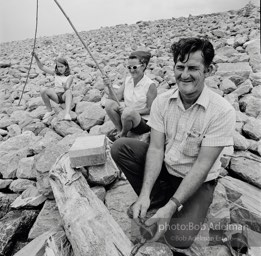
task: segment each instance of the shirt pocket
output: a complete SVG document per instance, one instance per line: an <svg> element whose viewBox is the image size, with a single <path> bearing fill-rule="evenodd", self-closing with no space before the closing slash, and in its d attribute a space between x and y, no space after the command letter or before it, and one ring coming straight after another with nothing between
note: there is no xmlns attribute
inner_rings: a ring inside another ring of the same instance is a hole
<svg viewBox="0 0 261 256"><path fill-rule="evenodd" d="M194 157L196 157L199 153L201 145L202 139L204 139L200 136L201 137L192 137L190 136L185 139L186 140L182 143L183 145L183 147L181 147L182 153L187 156Z"/></svg>

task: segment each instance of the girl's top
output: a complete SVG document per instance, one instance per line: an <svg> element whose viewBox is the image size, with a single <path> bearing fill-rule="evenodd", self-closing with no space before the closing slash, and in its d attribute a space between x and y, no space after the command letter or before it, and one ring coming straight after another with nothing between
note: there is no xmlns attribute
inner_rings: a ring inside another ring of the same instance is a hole
<svg viewBox="0 0 261 256"><path fill-rule="evenodd" d="M143 78L139 81L135 87L134 86L134 82L132 77L127 77L125 81L124 98L125 105L132 108L137 111L139 111L143 109L147 106L147 93L151 84L154 83L149 77L144 74ZM143 118L147 120L149 116L150 115L142 115Z"/></svg>
<svg viewBox="0 0 261 256"><path fill-rule="evenodd" d="M54 88L56 93L64 92L65 90L63 84L63 83L67 83L66 82L69 78L72 75L66 76L61 75L63 76L61 76L55 75L55 88Z"/></svg>

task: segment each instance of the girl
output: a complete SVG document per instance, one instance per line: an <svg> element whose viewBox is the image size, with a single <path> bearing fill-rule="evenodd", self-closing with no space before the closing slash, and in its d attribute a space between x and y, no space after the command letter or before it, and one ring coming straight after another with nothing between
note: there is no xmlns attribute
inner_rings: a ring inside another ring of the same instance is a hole
<svg viewBox="0 0 261 256"><path fill-rule="evenodd" d="M59 104L65 103L65 115L63 119L70 121L71 119L70 112L72 101L72 93L70 89L74 77L70 75L70 70L69 65L66 59L60 57L56 59L56 63L55 70L51 70L43 65L34 51L32 54L35 58L39 69L51 75L54 75L55 79L55 85L54 89L52 88L41 88L40 93L43 100L45 104L47 109L47 113L43 116L43 121L47 120L51 116L55 114L55 113L51 106L50 99Z"/></svg>

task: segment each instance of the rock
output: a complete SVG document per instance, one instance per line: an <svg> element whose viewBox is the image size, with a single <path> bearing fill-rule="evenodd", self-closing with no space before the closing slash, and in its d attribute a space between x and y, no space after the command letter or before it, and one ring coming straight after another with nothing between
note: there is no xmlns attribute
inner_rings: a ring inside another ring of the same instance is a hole
<svg viewBox="0 0 261 256"><path fill-rule="evenodd" d="M97 105L94 105L84 110L82 113L78 115L77 119L80 125L84 130L88 130L93 127L93 126L102 124L106 113L104 109Z"/></svg>
<svg viewBox="0 0 261 256"><path fill-rule="evenodd" d="M28 235L28 239L33 239L41 235L46 232L51 230L60 225L61 221L61 219L55 200L47 200L44 204L44 205Z"/></svg>
<svg viewBox="0 0 261 256"><path fill-rule="evenodd" d="M30 180L24 179L17 179L15 180L11 183L9 187L11 191L15 192L16 193L20 193L27 189L28 187L33 186L34 186L36 182Z"/></svg>
<svg viewBox="0 0 261 256"><path fill-rule="evenodd" d="M45 106L43 101L41 97L35 97L37 98L32 98L28 101L27 105L28 103L28 110L31 111L38 108L40 106ZM46 111L46 106L45 108L45 113Z"/></svg>
<svg viewBox="0 0 261 256"><path fill-rule="evenodd" d="M9 62L5 62L1 61L0 64L0 68L4 68L11 67L11 63Z"/></svg>
<svg viewBox="0 0 261 256"><path fill-rule="evenodd" d="M259 157L253 154L251 154L247 152L237 152L239 153L235 153L235 157L232 157L230 164L230 171L231 171L241 178L247 182L260 188L261 188L261 175L260 171L261 167L261 157Z"/></svg>
<svg viewBox="0 0 261 256"><path fill-rule="evenodd" d="M35 157L35 164L37 176L37 189L38 187L40 193L48 198L52 199L53 195L49 181L49 172L51 168L56 161L56 160L59 156L67 151L66 147L61 145L57 145L57 143L53 142L51 142L42 152Z"/></svg>
<svg viewBox="0 0 261 256"><path fill-rule="evenodd" d="M26 118L30 118L30 114L27 112L23 110L17 110L15 111L11 114L10 118L14 120L15 123L19 123L26 119Z"/></svg>
<svg viewBox="0 0 261 256"><path fill-rule="evenodd" d="M220 179L220 183L226 188L227 193L227 197L229 201L231 208L230 213L231 219L231 223L238 223L242 225L247 225L251 229L256 232L260 232L261 222L261 209L260 200L261 194L260 189L254 186L240 180L228 176Z"/></svg>
<svg viewBox="0 0 261 256"><path fill-rule="evenodd" d="M36 135L38 135L42 130L46 128L45 124L41 122L37 119L33 119L29 124L25 125L20 125L24 128L22 128L23 133L25 131L31 131Z"/></svg>
<svg viewBox="0 0 261 256"><path fill-rule="evenodd" d="M123 230L126 235L130 238L131 238L132 232L132 220L127 216L126 212L130 205L136 201L137 197L134 191L128 181L117 181L111 188L107 193L105 199L105 204L110 212L111 214Z"/></svg>
<svg viewBox="0 0 261 256"><path fill-rule="evenodd" d="M220 85L220 89L226 94L227 94L237 89L236 85L228 78L224 78Z"/></svg>
<svg viewBox="0 0 261 256"><path fill-rule="evenodd" d="M99 199L103 202L104 202L106 194L106 191L104 187L102 186L95 186L91 188L91 189Z"/></svg>
<svg viewBox="0 0 261 256"><path fill-rule="evenodd" d="M8 188L11 183L13 180L11 179L0 179L0 190L2 190Z"/></svg>
<svg viewBox="0 0 261 256"><path fill-rule="evenodd" d="M253 87L251 81L248 79L242 83L238 86L236 90L233 91L233 93L237 95L239 97L250 92L251 91Z"/></svg>
<svg viewBox="0 0 261 256"><path fill-rule="evenodd" d="M248 138L250 138L254 140L257 140L261 139L261 120L258 120L254 118L249 118L243 127L243 130L245 134Z"/></svg>
<svg viewBox="0 0 261 256"><path fill-rule="evenodd" d="M8 131L4 130L5 129L0 129L0 135L4 136L8 134Z"/></svg>
<svg viewBox="0 0 261 256"><path fill-rule="evenodd" d="M8 135L11 137L14 137L21 134L22 132L20 126L17 125L17 124L13 124L7 127L8 131Z"/></svg>
<svg viewBox="0 0 261 256"><path fill-rule="evenodd" d="M250 73L252 70L248 62L240 62L238 63L219 63L217 64L218 68L215 74L224 77L226 76L237 75L247 78L249 77Z"/></svg>
<svg viewBox="0 0 261 256"><path fill-rule="evenodd" d="M9 152L11 153L5 153L0 151L0 174L2 174L2 177L6 179L9 178L15 178L16 176L16 172L18 167L19 161L23 158L27 157L28 153L29 155L29 150L26 148L22 148L21 150L11 151ZM9 138L8 142L10 140Z"/></svg>
<svg viewBox="0 0 261 256"><path fill-rule="evenodd" d="M13 246L17 238L17 237L21 236L26 237L28 232L36 217L38 213L38 211L34 210L25 210L23 211L11 211L4 216L0 221L0 228L1 232L0 237L0 255L10 255Z"/></svg>
<svg viewBox="0 0 261 256"><path fill-rule="evenodd" d="M38 154L39 153L52 142L56 143L62 139L62 137L52 130L50 128L44 135L44 137L39 137L38 141L31 147L31 151L32 150L34 154Z"/></svg>
<svg viewBox="0 0 261 256"><path fill-rule="evenodd" d="M51 122L51 127L60 135L64 137L64 136L76 133L80 133L82 131L81 127L74 122L72 121L64 121L66 120L60 121L56 118L54 118Z"/></svg>
<svg viewBox="0 0 261 256"><path fill-rule="evenodd" d="M261 62L260 45L260 39L254 39L256 40L252 40L246 43L244 46L246 46L246 51L250 57L250 64L254 72L260 72L261 70Z"/></svg>
<svg viewBox="0 0 261 256"><path fill-rule="evenodd" d="M152 242L154 243L147 243L143 246L140 248L139 253L143 255L158 256L172 256L173 254L169 247L165 244L157 242Z"/></svg>
<svg viewBox="0 0 261 256"><path fill-rule="evenodd" d="M93 102L98 102L100 101L102 96L101 97L101 93L100 90L96 89L93 89L89 90L87 94L86 94L82 100L84 101Z"/></svg>
<svg viewBox="0 0 261 256"><path fill-rule="evenodd" d="M17 178L26 179L36 179L35 159L34 157L35 156L31 157L23 158L19 161L17 172L16 174Z"/></svg>
<svg viewBox="0 0 261 256"><path fill-rule="evenodd" d="M253 73L251 72L250 76L249 77L252 82L253 86L256 86L261 85L261 72Z"/></svg>
<svg viewBox="0 0 261 256"><path fill-rule="evenodd" d="M88 168L89 172L88 173L88 182L93 183L91 184L106 186L110 184L119 176L120 172L118 168L115 163L111 157L109 152L107 152L107 156L105 164L101 165L91 166Z"/></svg>
<svg viewBox="0 0 261 256"><path fill-rule="evenodd" d="M2 217L6 215L10 210L10 206L13 201L15 201L15 199L20 195L18 194L13 194L15 193L9 194L1 193L0 191L0 219L2 219Z"/></svg>
<svg viewBox="0 0 261 256"><path fill-rule="evenodd" d="M239 100L239 102L240 110L244 112L248 115L256 118L257 117L258 117L261 112L261 99L255 97L251 94L249 94L244 96Z"/></svg>
<svg viewBox="0 0 261 256"><path fill-rule="evenodd" d="M36 207L42 204L46 199L46 197L40 194L38 190L35 186L31 186L22 192L22 193L19 197L15 199L15 201L11 204L11 208L17 209L22 208L27 208Z"/></svg>
<svg viewBox="0 0 261 256"><path fill-rule="evenodd" d="M254 95L256 96L254 97L261 98L261 84L253 88L251 92L252 92L253 96Z"/></svg>
<svg viewBox="0 0 261 256"><path fill-rule="evenodd" d="M96 102L96 104L91 102L83 101L76 104L76 109L75 111L77 115L81 114L82 113L87 109L91 108L92 106L96 106L97 104Z"/></svg>
<svg viewBox="0 0 261 256"><path fill-rule="evenodd" d="M238 132L235 131L233 134L234 146L235 149L238 150L245 150L249 149L250 145L250 142L243 136Z"/></svg>
<svg viewBox="0 0 261 256"><path fill-rule="evenodd" d="M226 47L222 47L218 49L217 48L216 55L219 55L224 56L229 58L236 54L238 54L237 49L236 51L233 47L229 46L224 46Z"/></svg>
<svg viewBox="0 0 261 256"><path fill-rule="evenodd" d="M11 151L21 150L21 149L25 148L27 149L31 145L38 139L36 137L32 132L28 131L23 133L22 134L11 138L4 142L0 144L0 152L4 152L7 153Z"/></svg>

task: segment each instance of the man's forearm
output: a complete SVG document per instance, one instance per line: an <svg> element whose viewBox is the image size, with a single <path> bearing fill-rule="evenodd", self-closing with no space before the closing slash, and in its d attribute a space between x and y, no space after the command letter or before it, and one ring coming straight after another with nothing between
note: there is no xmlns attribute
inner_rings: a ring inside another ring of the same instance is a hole
<svg viewBox="0 0 261 256"><path fill-rule="evenodd" d="M140 195L149 197L154 184L159 175L161 171L164 154L164 151L149 147L147 152L146 159L145 171L144 174L143 183Z"/></svg>
<svg viewBox="0 0 261 256"><path fill-rule="evenodd" d="M208 172L198 171L196 170L201 169L197 166L194 167L196 167L193 171L188 173L184 179L182 181L174 195L182 204L190 198L198 189L203 183L204 182Z"/></svg>

